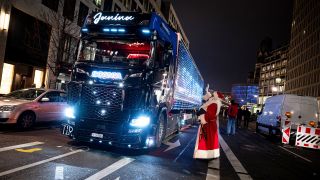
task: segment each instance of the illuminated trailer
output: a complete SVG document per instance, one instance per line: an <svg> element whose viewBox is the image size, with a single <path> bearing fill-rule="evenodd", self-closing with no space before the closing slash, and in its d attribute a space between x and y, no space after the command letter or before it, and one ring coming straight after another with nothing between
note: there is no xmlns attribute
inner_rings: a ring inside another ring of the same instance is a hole
<svg viewBox="0 0 320 180"><path fill-rule="evenodd" d="M181 114L190 112L200 106L203 89L203 80L190 53L181 40L178 34L159 16L155 13L149 14L144 14L132 12L94 12L88 16L81 30L81 41L78 48L78 58L72 70L71 80L67 87L68 102L69 106L65 111L68 123L63 125L62 133L69 136L75 140L80 141L105 144L128 148L142 148L159 147L165 138L178 131L181 126Z"/></svg>

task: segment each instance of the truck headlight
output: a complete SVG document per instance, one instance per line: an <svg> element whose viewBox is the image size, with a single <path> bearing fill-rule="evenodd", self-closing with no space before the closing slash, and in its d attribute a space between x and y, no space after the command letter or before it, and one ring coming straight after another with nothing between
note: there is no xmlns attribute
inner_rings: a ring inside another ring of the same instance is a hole
<svg viewBox="0 0 320 180"><path fill-rule="evenodd" d="M75 112L73 107L69 107L65 109L65 116L72 119L75 119Z"/></svg>
<svg viewBox="0 0 320 180"><path fill-rule="evenodd" d="M131 120L130 125L136 127L145 127L149 125L150 123L150 117L146 116L140 116L137 118L135 118Z"/></svg>

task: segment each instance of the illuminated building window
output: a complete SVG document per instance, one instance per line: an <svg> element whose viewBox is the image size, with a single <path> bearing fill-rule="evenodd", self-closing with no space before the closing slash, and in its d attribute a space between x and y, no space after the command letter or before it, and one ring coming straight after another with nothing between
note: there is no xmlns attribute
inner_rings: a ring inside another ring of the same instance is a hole
<svg viewBox="0 0 320 180"><path fill-rule="evenodd" d="M36 86L36 88L40 88L41 86L42 85L44 72L40 70L35 70L34 77L34 83Z"/></svg>
<svg viewBox="0 0 320 180"><path fill-rule="evenodd" d="M1 81L0 94L6 94L10 93L12 85L14 70L14 65L9 64L5 63L3 65L2 76Z"/></svg>

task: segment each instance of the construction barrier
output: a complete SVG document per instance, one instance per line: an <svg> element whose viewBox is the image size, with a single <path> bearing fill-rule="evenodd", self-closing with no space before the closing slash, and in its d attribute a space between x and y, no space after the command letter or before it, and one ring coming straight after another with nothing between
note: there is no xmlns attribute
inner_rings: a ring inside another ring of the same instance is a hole
<svg viewBox="0 0 320 180"><path fill-rule="evenodd" d="M320 128L316 128L308 127L301 125L297 127L296 140L296 141L295 145L297 146L309 148L316 149L320 149Z"/></svg>
<svg viewBox="0 0 320 180"><path fill-rule="evenodd" d="M282 143L285 144L289 144L290 134L291 128L291 124L289 120L285 120L284 123L283 127L282 128Z"/></svg>

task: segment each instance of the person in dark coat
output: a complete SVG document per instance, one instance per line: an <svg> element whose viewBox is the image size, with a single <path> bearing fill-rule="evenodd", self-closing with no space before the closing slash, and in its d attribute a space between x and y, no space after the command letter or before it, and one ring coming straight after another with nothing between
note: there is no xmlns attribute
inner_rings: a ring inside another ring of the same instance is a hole
<svg viewBox="0 0 320 180"><path fill-rule="evenodd" d="M249 121L251 116L251 113L248 109L247 107L244 112L244 127L247 128L248 128Z"/></svg>
<svg viewBox="0 0 320 180"><path fill-rule="evenodd" d="M240 129L241 125L243 113L243 111L240 106L238 109L237 117L236 121L238 122L236 124L238 129L239 127Z"/></svg>

